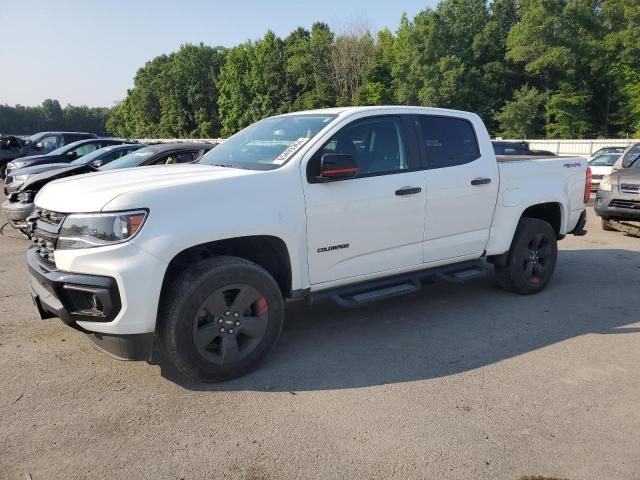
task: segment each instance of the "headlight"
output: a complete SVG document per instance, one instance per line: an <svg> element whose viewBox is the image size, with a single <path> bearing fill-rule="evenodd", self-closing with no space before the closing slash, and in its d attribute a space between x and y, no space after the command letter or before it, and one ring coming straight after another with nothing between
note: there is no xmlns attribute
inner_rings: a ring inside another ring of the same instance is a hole
<svg viewBox="0 0 640 480"><path fill-rule="evenodd" d="M26 203L30 203L32 200L32 194L29 192L21 192L16 195L15 194L15 199L20 202Z"/></svg>
<svg viewBox="0 0 640 480"><path fill-rule="evenodd" d="M13 161L8 163L8 167L13 170L16 169L18 169L23 167L28 163L24 161Z"/></svg>
<svg viewBox="0 0 640 480"><path fill-rule="evenodd" d="M612 188L611 183L611 179L609 175L604 175L606 176L603 176L599 185L599 189L605 191L611 191Z"/></svg>
<svg viewBox="0 0 640 480"><path fill-rule="evenodd" d="M60 230L56 248L61 250L68 249L77 249L97 247L121 243L130 240L141 228L148 214L147 210L136 210L133 211L92 214L72 214L66 217Z"/></svg>

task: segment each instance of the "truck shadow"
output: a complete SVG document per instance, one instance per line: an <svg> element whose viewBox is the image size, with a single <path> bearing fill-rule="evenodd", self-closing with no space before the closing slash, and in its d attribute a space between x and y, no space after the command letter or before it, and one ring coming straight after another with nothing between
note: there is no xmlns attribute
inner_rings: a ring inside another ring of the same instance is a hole
<svg viewBox="0 0 640 480"><path fill-rule="evenodd" d="M421 292L352 310L329 304L314 305L290 304L287 309L285 325L279 342L270 358L255 372L236 380L214 385L187 382L164 360L159 361L163 377L190 390L214 391L307 391L365 387L441 377L469 371L586 334L619 334L640 333L640 327L628 325L639 322L640 300L640 252L615 249L561 250L554 278L546 290L536 296L520 296L508 293L495 286L493 275L467 284L425 284Z"/></svg>

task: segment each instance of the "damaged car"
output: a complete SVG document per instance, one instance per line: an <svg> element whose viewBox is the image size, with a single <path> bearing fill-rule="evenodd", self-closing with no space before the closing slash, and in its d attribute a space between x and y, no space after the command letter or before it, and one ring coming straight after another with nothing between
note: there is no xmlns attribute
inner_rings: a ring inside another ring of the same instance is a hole
<svg viewBox="0 0 640 480"><path fill-rule="evenodd" d="M77 141L99 137L95 133L75 132L48 132L40 132L23 139L18 136L7 136L13 140L10 140L0 148L0 177L5 178L8 163L16 159L28 156L39 155L45 155L56 149Z"/></svg>

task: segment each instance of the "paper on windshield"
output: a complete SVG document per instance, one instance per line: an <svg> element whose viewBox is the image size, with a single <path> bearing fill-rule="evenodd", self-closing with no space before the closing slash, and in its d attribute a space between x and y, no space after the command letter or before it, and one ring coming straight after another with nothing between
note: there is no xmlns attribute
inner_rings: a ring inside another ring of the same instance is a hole
<svg viewBox="0 0 640 480"><path fill-rule="evenodd" d="M280 154L272 163L277 165L281 165L307 141L310 139L306 137L302 137L295 141Z"/></svg>

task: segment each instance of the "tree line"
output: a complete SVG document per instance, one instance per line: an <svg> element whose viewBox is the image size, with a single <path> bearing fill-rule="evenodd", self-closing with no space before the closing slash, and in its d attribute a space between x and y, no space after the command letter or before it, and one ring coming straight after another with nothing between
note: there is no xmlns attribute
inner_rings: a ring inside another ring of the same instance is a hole
<svg viewBox="0 0 640 480"><path fill-rule="evenodd" d="M80 131L101 134L107 134L106 123L111 112L110 108L80 106L67 105L63 108L57 100L47 99L39 106L20 106L0 105L0 133L7 134L29 135L41 131Z"/></svg>
<svg viewBox="0 0 640 480"><path fill-rule="evenodd" d="M353 24L336 33L325 23L316 23L310 29L298 28L282 39L269 30L262 38L229 48L185 44L176 52L154 58L139 69L125 98L111 110L105 127L113 134L130 137L224 137L265 116L304 109L351 105L407 104L470 110L481 115L491 134L515 138L578 138L640 135L640 9L636 0L442 0L435 8L422 10L412 19L403 14L395 31L386 28L373 35L365 25Z"/></svg>

